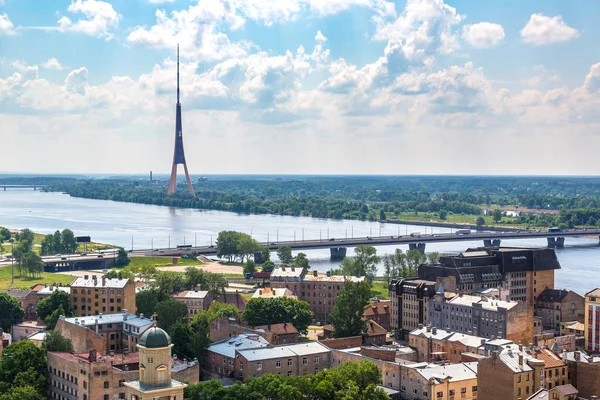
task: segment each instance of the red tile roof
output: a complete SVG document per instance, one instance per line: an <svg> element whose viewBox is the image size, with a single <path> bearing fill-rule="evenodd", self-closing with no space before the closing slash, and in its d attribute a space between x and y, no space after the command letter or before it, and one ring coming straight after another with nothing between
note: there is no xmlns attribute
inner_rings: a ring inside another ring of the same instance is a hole
<svg viewBox="0 0 600 400"><path fill-rule="evenodd" d="M370 320L367 320L367 335L369 336L386 335L388 331L374 321Z"/></svg>
<svg viewBox="0 0 600 400"><path fill-rule="evenodd" d="M278 335L289 334L297 334L298 332L294 325L290 323L284 324L286 323L281 323L277 324L258 326L254 328L256 329L262 329L266 331L269 331Z"/></svg>
<svg viewBox="0 0 600 400"><path fill-rule="evenodd" d="M390 308L391 302L388 300L380 300L378 301L374 301L365 306L364 315L366 317L377 315L381 315L390 314Z"/></svg>

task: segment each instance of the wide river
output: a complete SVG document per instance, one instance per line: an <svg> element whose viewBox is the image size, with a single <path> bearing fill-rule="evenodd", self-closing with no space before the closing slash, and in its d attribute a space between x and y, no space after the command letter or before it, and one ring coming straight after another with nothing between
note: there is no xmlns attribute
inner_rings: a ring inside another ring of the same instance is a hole
<svg viewBox="0 0 600 400"><path fill-rule="evenodd" d="M79 236L89 235L96 242L116 244L127 249L144 249L190 244L207 245L215 241L218 231L233 230L249 233L258 241L267 241L336 238L404 234L413 232L434 233L450 232L449 228L429 227L368 222L271 215L248 215L217 211L209 211L76 198L57 193L44 193L31 190L12 190L0 191L0 226L15 228L29 228L38 233L51 233L58 229L70 228ZM556 287L572 289L581 294L600 285L600 279L592 279L600 276L600 249L597 238L567 238L564 249L556 250L563 269L556 272ZM427 244L426 252L457 253L469 247L482 246L480 241ZM338 265L329 261L329 250L307 250L307 254L313 268L323 272ZM545 247L546 239L523 239L519 240L503 240L502 246L529 247ZM391 253L398 247L407 250L405 246L382 246L377 248L379 256ZM352 255L352 249L348 248L348 255Z"/></svg>

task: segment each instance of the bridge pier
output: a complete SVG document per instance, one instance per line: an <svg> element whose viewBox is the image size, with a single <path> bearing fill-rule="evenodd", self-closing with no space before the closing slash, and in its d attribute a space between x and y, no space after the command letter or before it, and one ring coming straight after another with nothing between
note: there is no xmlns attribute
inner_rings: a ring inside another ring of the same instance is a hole
<svg viewBox="0 0 600 400"><path fill-rule="evenodd" d="M500 247L501 243L501 240L499 239L483 239L484 247Z"/></svg>
<svg viewBox="0 0 600 400"><path fill-rule="evenodd" d="M426 243L410 243L409 246L409 250L417 250L423 254L425 253Z"/></svg>
<svg viewBox="0 0 600 400"><path fill-rule="evenodd" d="M254 260L255 264L261 264L265 262L267 260L263 260L262 253L263 252L258 252L254 253Z"/></svg>
<svg viewBox="0 0 600 400"><path fill-rule="evenodd" d="M343 259L346 255L347 248L345 247L333 247L335 248L330 248L330 259L333 261L338 261Z"/></svg>
<svg viewBox="0 0 600 400"><path fill-rule="evenodd" d="M565 237L548 237L547 239L548 243L548 247L553 248L564 248Z"/></svg>

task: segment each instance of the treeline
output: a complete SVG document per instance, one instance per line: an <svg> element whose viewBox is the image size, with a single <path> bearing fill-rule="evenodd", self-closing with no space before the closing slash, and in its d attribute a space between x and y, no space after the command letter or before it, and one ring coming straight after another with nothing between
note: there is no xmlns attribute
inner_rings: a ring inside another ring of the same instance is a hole
<svg viewBox="0 0 600 400"><path fill-rule="evenodd" d="M295 376L284 376L276 374L267 374L254 378L249 378L246 383L236 382L233 386L224 387L217 379L192 385L185 388L184 398L191 400L229 400L252 399L277 400L284 399L305 399L318 400L341 399L364 400L389 400L390 398L382 388L378 387L381 380L381 372L375 363L367 360L362 360L358 362L349 362L321 371L315 375Z"/></svg>
<svg viewBox="0 0 600 400"><path fill-rule="evenodd" d="M56 254L73 254L77 249L78 245L73 232L69 229L64 229L62 232L58 230L53 234L49 234L45 236L41 244L41 248L40 252L42 256Z"/></svg>

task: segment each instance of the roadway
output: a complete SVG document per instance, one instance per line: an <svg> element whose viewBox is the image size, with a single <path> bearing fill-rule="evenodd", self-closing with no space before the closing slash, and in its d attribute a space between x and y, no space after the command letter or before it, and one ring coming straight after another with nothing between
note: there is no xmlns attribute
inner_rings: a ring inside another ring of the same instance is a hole
<svg viewBox="0 0 600 400"><path fill-rule="evenodd" d="M85 255L79 254L58 255L52 256L42 256L41 258L46 266L51 265L69 264L90 263L95 263L104 262L107 260L112 260L116 258L118 254L112 253L106 253L102 254L98 253L90 253ZM0 262L0 266L13 264L11 260Z"/></svg>
<svg viewBox="0 0 600 400"><path fill-rule="evenodd" d="M527 231L483 232L473 231L469 234L446 233L442 234L416 234L400 236L395 235L378 237L364 237L337 239L333 238L322 240L288 241L270 242L261 243L262 246L267 246L271 251L283 246L288 246L295 250L302 250L344 247L354 247L360 245L369 245L373 246L429 243L440 242L449 242L504 239L558 238L584 236L600 236L600 229L573 229L556 232L540 231L531 230ZM183 249L176 248L150 249L144 249L129 251L133 255L177 256L185 254L208 255L214 255L218 252L215 246L199 246Z"/></svg>

